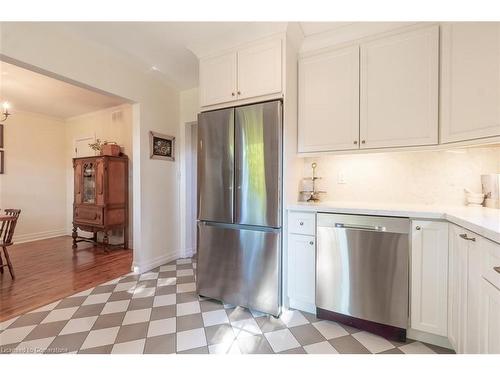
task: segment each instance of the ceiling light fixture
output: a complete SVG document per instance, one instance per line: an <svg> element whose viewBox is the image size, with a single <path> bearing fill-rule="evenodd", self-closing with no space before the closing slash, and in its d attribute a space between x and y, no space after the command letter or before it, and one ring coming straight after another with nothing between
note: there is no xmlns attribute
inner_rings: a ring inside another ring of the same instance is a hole
<svg viewBox="0 0 500 375"><path fill-rule="evenodd" d="M12 114L9 112L10 106L11 105L7 102L3 102L2 107L3 111L2 112L3 117L0 122L3 122L7 120L7 118Z"/></svg>

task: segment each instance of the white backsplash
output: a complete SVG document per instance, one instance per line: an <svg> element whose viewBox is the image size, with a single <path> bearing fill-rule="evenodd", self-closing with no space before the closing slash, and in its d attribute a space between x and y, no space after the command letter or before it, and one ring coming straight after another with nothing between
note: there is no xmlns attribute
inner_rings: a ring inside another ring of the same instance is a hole
<svg viewBox="0 0 500 375"><path fill-rule="evenodd" d="M500 173L500 148L496 147L457 149L441 151L396 152L346 155L327 155L315 158L305 158L302 175L306 177L311 176L311 162L318 162L317 175L323 178L317 182L319 189L328 192L321 200L405 203L420 204L465 205L464 187L476 192L481 192L480 174ZM344 176L345 184L338 184L339 173Z"/></svg>

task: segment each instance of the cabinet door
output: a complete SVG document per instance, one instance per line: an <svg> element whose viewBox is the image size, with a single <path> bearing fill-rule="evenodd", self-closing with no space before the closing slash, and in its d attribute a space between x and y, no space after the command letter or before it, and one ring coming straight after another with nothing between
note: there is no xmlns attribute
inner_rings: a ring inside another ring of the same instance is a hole
<svg viewBox="0 0 500 375"><path fill-rule="evenodd" d="M299 309L313 313L315 313L315 238L312 236L298 235L290 234L288 238L288 294L290 302L290 307Z"/></svg>
<svg viewBox="0 0 500 375"><path fill-rule="evenodd" d="M444 222L422 221L412 221L411 279L411 327L421 331L443 336L447 336L448 256L448 224Z"/></svg>
<svg viewBox="0 0 500 375"><path fill-rule="evenodd" d="M445 143L500 135L500 22L459 22L443 24L442 29L441 52L441 142Z"/></svg>
<svg viewBox="0 0 500 375"><path fill-rule="evenodd" d="M282 51L281 40L278 39L242 49L238 52L238 99L243 99L270 94L278 93L282 91Z"/></svg>
<svg viewBox="0 0 500 375"><path fill-rule="evenodd" d="M78 160L73 162L74 164L74 203L77 204L81 204L83 199L82 197L83 181L82 182L83 169L82 162Z"/></svg>
<svg viewBox="0 0 500 375"><path fill-rule="evenodd" d="M500 354L500 290L496 288L486 280L482 279L481 282L481 331L480 351L481 353Z"/></svg>
<svg viewBox="0 0 500 375"><path fill-rule="evenodd" d="M312 152L357 149L359 148L359 46L353 46L322 54L301 59L299 63L299 87L298 152Z"/></svg>
<svg viewBox="0 0 500 375"><path fill-rule="evenodd" d="M237 57L236 53L231 53L220 56L202 59L200 61L200 98L201 106L207 106L236 100L237 88Z"/></svg>
<svg viewBox="0 0 500 375"><path fill-rule="evenodd" d="M437 144L438 140L438 71L439 31L438 25L379 39L361 45L361 93L360 130L361 148L376 148L410 146Z"/></svg>
<svg viewBox="0 0 500 375"><path fill-rule="evenodd" d="M471 239L468 244L467 257L467 311L466 334L465 353L470 354L480 353L480 311L479 307L481 302L481 253L484 245L485 239L473 233L468 233L467 238Z"/></svg>

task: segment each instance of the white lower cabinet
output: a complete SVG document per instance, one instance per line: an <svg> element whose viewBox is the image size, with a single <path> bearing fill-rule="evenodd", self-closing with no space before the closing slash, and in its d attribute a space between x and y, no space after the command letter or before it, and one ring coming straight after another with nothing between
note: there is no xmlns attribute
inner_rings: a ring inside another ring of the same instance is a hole
<svg viewBox="0 0 500 375"><path fill-rule="evenodd" d="M411 328L437 335L446 336L448 329L447 325L448 285L448 226L447 222L429 221L412 221L411 268L411 296L410 309Z"/></svg>
<svg viewBox="0 0 500 375"><path fill-rule="evenodd" d="M308 235L288 234L288 295L290 307L309 312L315 314L315 237Z"/></svg>
<svg viewBox="0 0 500 375"><path fill-rule="evenodd" d="M480 326L480 353L486 353L496 354L500 353L500 290L483 278L481 281L481 303Z"/></svg>

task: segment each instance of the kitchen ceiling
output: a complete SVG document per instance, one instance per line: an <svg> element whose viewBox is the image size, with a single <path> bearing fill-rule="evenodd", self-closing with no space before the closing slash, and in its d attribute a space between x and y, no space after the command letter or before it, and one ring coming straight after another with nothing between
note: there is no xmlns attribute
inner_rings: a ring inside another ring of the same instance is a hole
<svg viewBox="0 0 500 375"><path fill-rule="evenodd" d="M13 106L11 111L14 115L16 110L37 113L59 118L67 118L92 112L126 103L124 99L100 93L65 82L4 62L0 62L0 101L7 101Z"/></svg>

